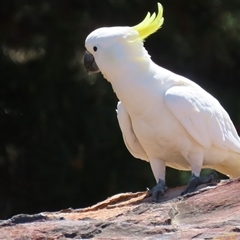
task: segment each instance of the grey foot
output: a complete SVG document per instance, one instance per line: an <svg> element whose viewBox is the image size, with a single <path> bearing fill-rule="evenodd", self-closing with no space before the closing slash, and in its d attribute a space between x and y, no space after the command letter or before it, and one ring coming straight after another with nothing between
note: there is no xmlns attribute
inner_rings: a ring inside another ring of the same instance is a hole
<svg viewBox="0 0 240 240"><path fill-rule="evenodd" d="M210 175L204 178L196 177L193 173L188 183L187 187L181 194L181 196L188 193L194 192L196 189L196 187L202 184L211 183L216 181L217 175L216 173L211 173Z"/></svg>
<svg viewBox="0 0 240 240"><path fill-rule="evenodd" d="M152 197L152 201L153 203L157 203L160 196L163 196L167 189L166 185L164 180L159 179L159 181L157 185L152 188L149 192L149 196L150 194Z"/></svg>

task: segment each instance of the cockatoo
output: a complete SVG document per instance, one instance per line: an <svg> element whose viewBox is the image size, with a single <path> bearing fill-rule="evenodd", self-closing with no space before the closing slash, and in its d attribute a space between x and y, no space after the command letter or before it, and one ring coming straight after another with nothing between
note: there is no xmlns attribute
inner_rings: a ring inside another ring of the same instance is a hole
<svg viewBox="0 0 240 240"><path fill-rule="evenodd" d="M153 202L157 201L159 196L163 195L167 188L165 182L165 170L166 166L181 170L191 170L192 175L183 194L194 191L199 184L211 180L211 176L206 179L200 178L201 168L212 168L232 178L240 177L240 139L234 126L228 114L215 98L194 82L186 78L161 67L154 63L143 45L143 41L150 35L157 31L162 25L164 20L162 16L163 10L162 5L158 2L158 14L152 14L148 13L143 21L134 27L104 27L95 30L88 35L85 42L86 52L84 56L84 64L87 72L101 72L110 83L119 100L117 107L117 117L126 147L134 157L149 162L157 184L151 191Z"/></svg>

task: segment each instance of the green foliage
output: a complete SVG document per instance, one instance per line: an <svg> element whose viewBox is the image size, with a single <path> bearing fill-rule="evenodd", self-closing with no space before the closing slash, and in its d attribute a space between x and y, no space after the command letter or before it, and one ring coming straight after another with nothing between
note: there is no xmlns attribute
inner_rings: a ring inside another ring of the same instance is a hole
<svg viewBox="0 0 240 240"><path fill-rule="evenodd" d="M132 158L125 148L118 125L115 111L117 100L109 84L99 75L87 75L82 66L85 38L90 32L100 26L135 25L145 17L146 11L156 11L156 1L145 1L109 0L101 1L78 0L44 1L10 0L0 2L0 178L0 218L6 218L21 212L30 213L57 210L69 207L79 208L95 203L115 193L129 191L139 191L155 185L149 164ZM238 83L240 76L239 66L240 54L240 1L219 0L203 1L171 1L163 0L165 22L161 30L147 39L145 46L155 62L160 65L194 80L218 98L230 114L236 126L239 127L240 119L240 105ZM169 186L181 185L185 180L178 170L169 170L167 176Z"/></svg>

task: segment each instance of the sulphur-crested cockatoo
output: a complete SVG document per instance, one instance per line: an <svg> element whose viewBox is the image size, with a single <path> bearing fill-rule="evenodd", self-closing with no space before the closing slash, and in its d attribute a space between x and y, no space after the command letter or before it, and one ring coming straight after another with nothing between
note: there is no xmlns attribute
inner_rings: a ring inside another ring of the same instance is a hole
<svg viewBox="0 0 240 240"><path fill-rule="evenodd" d="M117 107L117 116L126 146L134 157L150 162L157 185L152 189L153 201L158 200L158 195L162 195L166 191L165 178L165 170L166 166L182 170L192 170L192 176L184 193L193 192L197 185L207 181L212 178L204 179L200 178L201 168L212 168L232 178L240 176L240 139L228 114L215 98L195 83L188 79L163 68L154 63L143 45L143 41L150 35L158 30L163 25L163 10L162 5L158 3L158 14L148 14L142 22L132 27L104 27L95 30L88 35L85 42L86 52L84 58L84 65L88 72L101 72L106 79L110 82L116 94L120 101Z"/></svg>

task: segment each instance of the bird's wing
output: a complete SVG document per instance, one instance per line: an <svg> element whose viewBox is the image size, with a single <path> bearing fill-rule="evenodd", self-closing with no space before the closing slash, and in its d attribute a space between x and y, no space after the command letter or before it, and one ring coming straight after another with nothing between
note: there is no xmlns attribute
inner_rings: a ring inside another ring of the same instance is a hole
<svg viewBox="0 0 240 240"><path fill-rule="evenodd" d="M131 120L129 115L124 107L121 102L118 102L117 109L117 116L121 131L123 136L124 142L127 148L132 155L136 158L143 159L141 160L149 161L147 156L144 150L138 140L132 128L132 125Z"/></svg>
<svg viewBox="0 0 240 240"><path fill-rule="evenodd" d="M198 86L184 85L179 86L175 86L168 89L165 94L165 101L167 106L174 115L180 122L191 136L200 144L205 147L209 147L212 145L225 149L240 153L240 139L232 122L228 114L216 99L204 90Z"/></svg>

